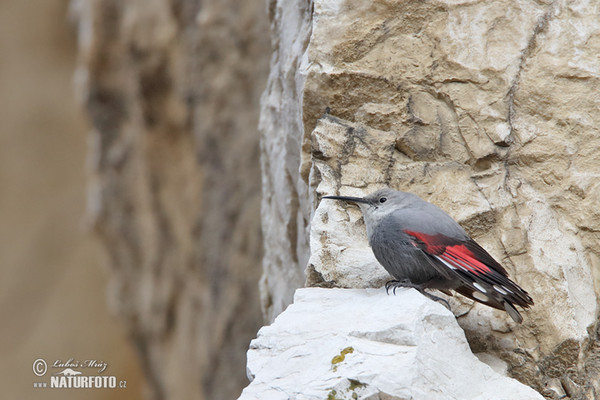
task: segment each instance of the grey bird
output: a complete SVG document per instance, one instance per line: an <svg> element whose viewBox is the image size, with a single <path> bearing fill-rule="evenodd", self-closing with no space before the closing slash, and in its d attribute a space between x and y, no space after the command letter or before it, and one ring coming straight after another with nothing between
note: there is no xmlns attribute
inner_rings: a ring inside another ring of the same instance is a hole
<svg viewBox="0 0 600 400"><path fill-rule="evenodd" d="M524 320L514 305L528 308L534 304L528 293L508 278L506 270L485 250L468 235L460 225L441 209L413 194L386 188L377 191L365 197L324 196L323 199L333 199L353 203L359 206L364 218L369 242L376 258L394 279L386 283L386 290L402 287L414 288L431 299L449 304L444 300L427 292L424 289L437 289L451 296L450 289L478 302L494 308L506 311L515 322L520 323Z"/></svg>

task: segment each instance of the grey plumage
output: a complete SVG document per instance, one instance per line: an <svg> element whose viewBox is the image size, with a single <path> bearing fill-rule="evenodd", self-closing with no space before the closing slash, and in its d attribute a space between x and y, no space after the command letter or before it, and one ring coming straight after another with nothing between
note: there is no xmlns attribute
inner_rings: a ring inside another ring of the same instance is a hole
<svg viewBox="0 0 600 400"><path fill-rule="evenodd" d="M389 189L381 189L363 198L336 196L326 196L322 198L336 199L354 203L360 207L365 221L369 242L377 259L395 280L387 283L386 288L394 287L413 287L434 300L443 300L424 291L425 288L437 289L449 294L450 289L489 306L507 311L516 322L520 323L523 319L513 304L526 308L533 305L533 301L526 292L508 278L506 270L469 236L460 225L441 209L413 194Z"/></svg>

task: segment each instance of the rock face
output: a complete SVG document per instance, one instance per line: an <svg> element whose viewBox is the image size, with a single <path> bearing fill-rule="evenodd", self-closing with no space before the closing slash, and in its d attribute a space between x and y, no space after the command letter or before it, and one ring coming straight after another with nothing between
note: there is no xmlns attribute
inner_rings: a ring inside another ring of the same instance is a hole
<svg viewBox="0 0 600 400"><path fill-rule="evenodd" d="M529 387L496 372L472 354L463 332L450 312L440 304L430 301L414 290L400 289L395 296L387 296L384 289L333 289L307 288L296 291L294 303L278 316L273 324L260 330L257 339L252 341L248 355L248 372L252 382L243 392L239 400L334 399L408 399L423 400L514 399L543 400L542 396Z"/></svg>
<svg viewBox="0 0 600 400"><path fill-rule="evenodd" d="M79 39L79 64L76 78L78 91L92 122L89 163L92 169L88 213L109 254L111 270L109 297L113 310L122 318L138 351L147 378L149 399L235 399L247 382L244 367L246 346L261 324L258 284L262 254L260 219L260 186L258 105L268 72L268 23L263 0L237 1L158 0L144 1L96 0L86 1L73 0L72 6Z"/></svg>
<svg viewBox="0 0 600 400"><path fill-rule="evenodd" d="M299 167L302 143L302 96L305 78L304 65L306 61L303 57L305 53L312 26L310 2L299 0L269 2L269 17L271 21L271 39L273 50L267 87L263 95L260 125L261 134L262 200L261 214L265 249L261 287L263 313L269 321L282 312L291 301L295 289L304 285L305 280L304 271L308 260L309 250L308 242L310 215L313 207L309 199L307 180L300 176Z"/></svg>
<svg viewBox="0 0 600 400"><path fill-rule="evenodd" d="M600 393L600 362L598 309L600 294L600 221L596 201L600 196L599 128L600 84L600 9L595 2L505 2L419 1L317 0L312 11L286 2L272 3L272 34L277 38L268 87L263 104L263 135L270 147L262 149L264 190L281 200L275 208L263 199L264 237L275 237L266 266L271 316L289 300L292 283L270 279L275 269L278 276L295 276L308 257L307 284L313 286L378 287L387 277L368 249L360 212L331 202L317 203L320 194L364 195L384 186L415 193L446 210L509 271L511 277L531 294L537 304L525 314L525 324L516 327L503 313L460 299L453 300L453 308L474 352L492 353L507 362L510 374L550 398L593 398ZM292 232L302 232L305 221L312 218L308 248ZM286 216L285 227L272 228L273 215ZM295 112L276 111L273 98ZM286 170L271 162L286 158ZM292 36L296 46L283 46ZM285 185L273 186L275 176Z"/></svg>

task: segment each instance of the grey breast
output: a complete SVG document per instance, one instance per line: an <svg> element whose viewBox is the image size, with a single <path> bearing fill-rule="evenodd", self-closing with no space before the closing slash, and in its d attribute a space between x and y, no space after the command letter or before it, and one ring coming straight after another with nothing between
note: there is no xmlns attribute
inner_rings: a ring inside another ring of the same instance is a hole
<svg viewBox="0 0 600 400"><path fill-rule="evenodd" d="M370 239L370 244L376 258L382 265L394 278L399 280L408 279L413 283L419 284L434 279L444 278L431 264L426 255L418 248L414 245L411 237L403 231L409 228L404 226L403 219L401 214L394 213L386 218L382 219L373 230L373 233Z"/></svg>

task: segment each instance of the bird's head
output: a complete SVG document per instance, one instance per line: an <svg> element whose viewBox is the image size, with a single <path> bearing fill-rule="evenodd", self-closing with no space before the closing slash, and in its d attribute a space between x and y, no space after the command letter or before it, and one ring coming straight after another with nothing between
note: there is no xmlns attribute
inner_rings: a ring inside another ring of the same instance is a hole
<svg viewBox="0 0 600 400"><path fill-rule="evenodd" d="M384 217L390 213L409 205L412 199L411 194L387 188L378 190L364 197L330 196L324 196L323 199L330 199L339 200L355 204L359 206L364 217L367 230L376 225Z"/></svg>

